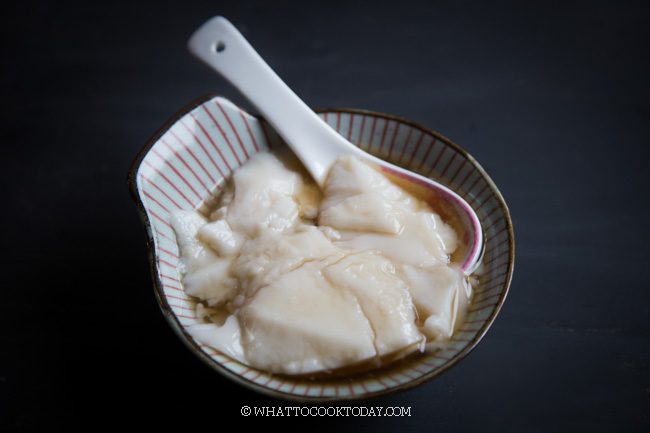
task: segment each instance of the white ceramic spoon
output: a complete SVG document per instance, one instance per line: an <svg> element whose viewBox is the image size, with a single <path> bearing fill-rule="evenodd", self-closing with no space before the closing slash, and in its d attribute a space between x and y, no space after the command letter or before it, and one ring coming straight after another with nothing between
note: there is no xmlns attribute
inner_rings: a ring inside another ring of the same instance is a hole
<svg viewBox="0 0 650 433"><path fill-rule="evenodd" d="M352 155L372 164L383 173L399 179L401 184L426 194L428 200L437 200L461 222L455 226L462 228L463 257L459 259L463 271L469 275L478 266L483 246L483 234L480 222L474 211L460 196L441 184L370 155L345 139L328 125L291 90L265 62L235 27L225 17L217 16L204 23L190 38L188 48L192 54L216 71L242 94L274 128L295 153L319 186L323 187L330 168L341 155Z"/></svg>

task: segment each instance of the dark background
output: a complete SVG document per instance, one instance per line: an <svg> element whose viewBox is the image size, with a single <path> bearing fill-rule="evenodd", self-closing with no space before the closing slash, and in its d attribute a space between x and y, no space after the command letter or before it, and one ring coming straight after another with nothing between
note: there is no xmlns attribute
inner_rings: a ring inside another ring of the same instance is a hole
<svg viewBox="0 0 650 433"><path fill-rule="evenodd" d="M0 294L0 431L68 431L131 427L152 429L179 426L195 431L222 430L228 420L245 429L261 421L316 430L411 431L589 431L643 431L650 427L650 345L648 261L648 157L650 113L649 13L643 2L531 2L383 1L269 2L239 1L83 2L37 1L5 3L1 20L3 46L1 76L2 95L0 143L2 288ZM217 375L187 350L165 321L156 302L148 266L145 233L126 186L127 169L143 145L177 111L202 94L219 93L246 107L246 103L212 72L188 55L185 45L193 30L217 13L230 19L277 72L310 106L364 108L412 119L459 143L479 161L499 187L511 211L515 227L516 261L513 283L501 313L483 341L463 362L437 379L415 389L361 405L411 407L410 418L244 418L240 407L296 405L252 393Z"/></svg>

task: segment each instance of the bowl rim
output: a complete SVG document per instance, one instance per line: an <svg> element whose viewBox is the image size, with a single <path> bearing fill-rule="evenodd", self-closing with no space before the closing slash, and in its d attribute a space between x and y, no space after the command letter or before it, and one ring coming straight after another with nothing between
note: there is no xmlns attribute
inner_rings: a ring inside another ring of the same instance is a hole
<svg viewBox="0 0 650 433"><path fill-rule="evenodd" d="M218 364L202 350L186 332L173 311L165 296L161 280L158 276L155 246L150 222L137 186L137 173L142 162L149 151L170 128L179 120L194 109L215 98L221 98L227 100L240 110L263 122L263 117L244 108L223 95L215 93L209 93L196 98L172 115L151 137L140 150L128 169L127 176L127 186L145 230L149 265L155 295L160 309L167 321L189 349L210 367L230 379L252 390L273 397L305 404L347 402L370 400L406 391L430 381L448 371L465 359L470 352L478 345L493 324L504 304L510 289L514 270L515 258L515 249L514 228L509 209L499 189L487 173L474 157L450 139L414 121L395 115L364 109L327 107L315 109L315 113L342 113L367 115L394 121L423 131L450 146L468 160L476 169L492 191L504 216L505 228L508 234L508 268L502 292L489 317L485 318L485 323L464 348L456 353L451 359L427 374L393 388L346 396L302 396L281 391L258 384Z"/></svg>

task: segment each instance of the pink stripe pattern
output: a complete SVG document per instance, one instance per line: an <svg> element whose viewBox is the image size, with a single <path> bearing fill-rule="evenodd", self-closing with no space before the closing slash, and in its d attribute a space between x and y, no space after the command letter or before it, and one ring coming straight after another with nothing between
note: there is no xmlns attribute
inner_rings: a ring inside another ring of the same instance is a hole
<svg viewBox="0 0 650 433"><path fill-rule="evenodd" d="M425 381L437 376L464 357L481 339L493 322L507 295L514 265L514 243L512 225L505 202L490 179L468 154L448 140L425 128L396 117L355 110L332 111L318 113L331 127L361 148L387 160L435 179L449 187L467 200L482 220L486 239L484 260L467 317L451 340L442 347L371 375L338 379L305 381L298 379L276 377L242 364L189 337L195 349L214 364L214 368L245 385L270 390L288 399L318 401L354 399L366 396L376 396L396 390L412 381ZM169 322L180 331L196 323L194 300L183 291L178 265L180 253L173 230L169 222L169 213L177 209L195 209L207 215L218 193L232 172L254 154L281 145L281 139L269 125L220 96L206 100L184 113L154 140L137 165L132 176L143 211L143 219L154 254L155 275L154 284Z"/></svg>

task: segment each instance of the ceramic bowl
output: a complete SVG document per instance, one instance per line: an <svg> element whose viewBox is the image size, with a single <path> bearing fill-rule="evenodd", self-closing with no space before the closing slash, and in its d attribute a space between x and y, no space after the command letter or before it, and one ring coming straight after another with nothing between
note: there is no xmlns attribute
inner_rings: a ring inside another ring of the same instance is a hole
<svg viewBox="0 0 650 433"><path fill-rule="evenodd" d="M186 332L186 328L196 323L194 299L185 294L178 269L179 249L169 221L169 212L178 209L197 209L205 211L214 204L214 198L232 172L254 154L281 144L281 139L266 122L219 96L210 95L199 99L182 110L162 127L140 152L128 172L128 185L146 230L155 292L164 316L193 353L219 373L254 390L280 398L304 403L347 401L376 397L408 389L435 378L458 363L478 344L494 321L506 298L514 267L514 236L509 211L498 189L478 163L456 144L428 129L395 116L360 110L340 109L318 110L319 115L342 135L368 152L443 183L465 198L478 214L483 224L486 243L479 287L475 291L465 320L446 347L430 354L419 354L403 361L369 373L322 380L308 380L269 374L238 362L195 340Z"/></svg>

